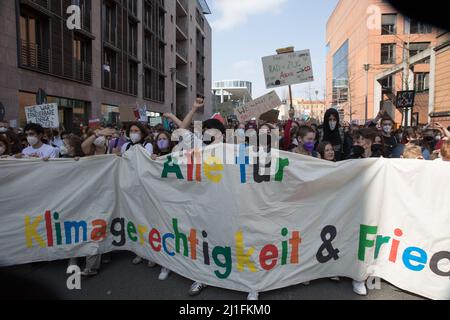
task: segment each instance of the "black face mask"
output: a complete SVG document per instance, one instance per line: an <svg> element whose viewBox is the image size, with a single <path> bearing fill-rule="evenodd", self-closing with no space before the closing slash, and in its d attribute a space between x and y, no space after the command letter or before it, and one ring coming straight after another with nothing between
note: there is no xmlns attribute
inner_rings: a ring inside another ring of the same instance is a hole
<svg viewBox="0 0 450 320"><path fill-rule="evenodd" d="M353 156L360 157L365 153L365 149L363 147L359 146L353 146L352 150L353 154Z"/></svg>

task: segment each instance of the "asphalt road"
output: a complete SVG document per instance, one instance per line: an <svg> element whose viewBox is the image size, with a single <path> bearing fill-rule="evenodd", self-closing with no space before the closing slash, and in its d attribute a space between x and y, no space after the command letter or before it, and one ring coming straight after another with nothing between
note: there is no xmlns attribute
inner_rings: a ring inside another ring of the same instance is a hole
<svg viewBox="0 0 450 320"><path fill-rule="evenodd" d="M49 298L71 300L190 300L198 301L209 300L245 300L248 294L213 287L209 287L199 296L192 298L186 295L192 281L172 273L166 281L158 281L160 268L148 268L146 264L132 265L133 254L126 252L117 252L112 255L112 262L102 266L101 272L95 277L81 280L81 290L68 290L66 286L67 277L66 270L68 261L61 261L31 264L0 269L0 282L2 289L0 295L0 299L8 298L13 299L20 298L43 299ZM314 281L308 286L300 285L260 294L260 300L421 300L421 297L402 291L388 283L382 281L381 290L370 291L368 297L360 297L353 293L350 279L342 279L339 283L325 279Z"/></svg>

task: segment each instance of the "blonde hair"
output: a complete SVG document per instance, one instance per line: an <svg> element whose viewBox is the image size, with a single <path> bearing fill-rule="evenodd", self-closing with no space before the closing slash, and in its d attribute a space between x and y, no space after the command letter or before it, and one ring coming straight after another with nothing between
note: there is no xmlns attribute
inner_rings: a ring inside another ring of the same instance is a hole
<svg viewBox="0 0 450 320"><path fill-rule="evenodd" d="M423 159L423 156L421 147L417 145L411 143L407 143L409 144L405 145L405 148L402 155L404 159Z"/></svg>

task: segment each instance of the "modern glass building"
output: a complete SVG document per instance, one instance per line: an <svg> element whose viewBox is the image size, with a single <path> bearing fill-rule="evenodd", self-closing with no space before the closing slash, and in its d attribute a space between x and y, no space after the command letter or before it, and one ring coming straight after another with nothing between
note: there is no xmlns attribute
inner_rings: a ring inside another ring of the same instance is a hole
<svg viewBox="0 0 450 320"><path fill-rule="evenodd" d="M333 56L333 88L332 105L337 106L348 101L349 81L349 74L348 70L349 64L348 56L349 52L349 44L347 40L336 52Z"/></svg>

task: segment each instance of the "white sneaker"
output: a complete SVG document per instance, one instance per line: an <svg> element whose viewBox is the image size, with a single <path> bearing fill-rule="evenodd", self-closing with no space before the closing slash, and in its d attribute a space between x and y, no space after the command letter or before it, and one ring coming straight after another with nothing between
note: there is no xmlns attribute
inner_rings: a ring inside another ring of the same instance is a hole
<svg viewBox="0 0 450 320"><path fill-rule="evenodd" d="M247 300L250 301L258 301L259 299L259 293L257 292L250 292L248 295Z"/></svg>
<svg viewBox="0 0 450 320"><path fill-rule="evenodd" d="M168 277L171 271L168 269L163 267L161 270L160 275L159 273L159 278L157 278L161 281L165 281Z"/></svg>
<svg viewBox="0 0 450 320"><path fill-rule="evenodd" d="M194 282L191 287L188 293L190 297L191 296L195 296L199 295L202 291L204 289L207 287L206 285L199 282Z"/></svg>
<svg viewBox="0 0 450 320"><path fill-rule="evenodd" d="M333 277L329 279L332 281L339 282L340 281L340 277Z"/></svg>
<svg viewBox="0 0 450 320"><path fill-rule="evenodd" d="M138 256L137 256L133 259L132 263L135 265L137 265L143 262L143 258L142 258Z"/></svg>
<svg viewBox="0 0 450 320"><path fill-rule="evenodd" d="M357 295L363 296L367 296L368 292L367 293L367 289L365 285L365 282L354 281L352 282L353 290Z"/></svg>
<svg viewBox="0 0 450 320"><path fill-rule="evenodd" d="M150 268L152 268L156 267L156 263L152 261L149 260L147 266Z"/></svg>

